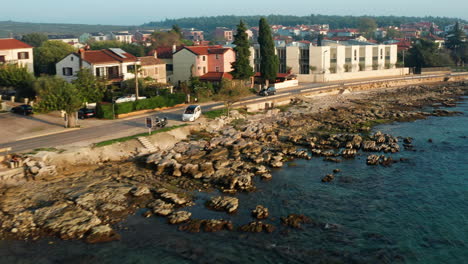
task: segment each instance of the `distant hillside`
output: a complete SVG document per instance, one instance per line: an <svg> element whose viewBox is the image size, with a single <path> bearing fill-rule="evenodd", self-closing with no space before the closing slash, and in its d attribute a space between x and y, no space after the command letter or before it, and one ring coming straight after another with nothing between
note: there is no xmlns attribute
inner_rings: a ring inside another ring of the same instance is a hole
<svg viewBox="0 0 468 264"><path fill-rule="evenodd" d="M270 24L278 24L288 26L292 26L300 24L329 24L332 29L348 27L353 28L357 27L359 19L363 17L369 17L375 19L379 27L383 27L393 25L397 26L405 23L426 21L435 23L440 26L444 26L452 24L456 21L465 21L457 18L437 17L411 17L389 16L348 16L326 15L292 16L293 15L270 15L265 16ZM183 28L195 28L203 30L211 30L216 27L223 26L233 28L238 24L241 19L251 26L257 26L261 16L235 16L192 17L191 18L167 19L163 21L146 23L143 26L159 28L165 28L170 27L175 24Z"/></svg>
<svg viewBox="0 0 468 264"><path fill-rule="evenodd" d="M9 37L11 32L14 35L20 35L29 33L34 32L42 32L48 34L67 34L80 35L86 32L105 32L121 30L132 30L136 28L135 26L125 26L103 25L72 24L64 24L42 23L28 23L24 22L4 21L0 21L0 38Z"/></svg>

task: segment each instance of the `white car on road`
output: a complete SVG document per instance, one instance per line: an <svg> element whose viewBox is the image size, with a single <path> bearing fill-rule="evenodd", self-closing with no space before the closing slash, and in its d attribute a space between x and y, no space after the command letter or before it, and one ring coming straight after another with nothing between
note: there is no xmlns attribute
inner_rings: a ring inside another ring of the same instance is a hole
<svg viewBox="0 0 468 264"><path fill-rule="evenodd" d="M201 106L199 105L189 105L185 110L182 116L182 121L194 121L200 117L201 115Z"/></svg>
<svg viewBox="0 0 468 264"><path fill-rule="evenodd" d="M115 103L119 103L128 102L136 101L136 95L134 94L130 95L129 95L117 98L115 101ZM138 97L138 100L146 99L146 97L142 96L143 97Z"/></svg>

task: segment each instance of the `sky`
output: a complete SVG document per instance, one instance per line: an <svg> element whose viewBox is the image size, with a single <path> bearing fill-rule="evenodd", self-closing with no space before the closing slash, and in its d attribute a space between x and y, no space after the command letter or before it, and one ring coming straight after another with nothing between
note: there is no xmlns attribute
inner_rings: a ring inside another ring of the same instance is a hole
<svg viewBox="0 0 468 264"><path fill-rule="evenodd" d="M271 14L294 15L300 16L313 14L336 15L352 15L356 16L365 15L430 16L443 16L460 18L468 20L468 0L449 0L443 1L415 0L411 1L405 0L380 1L372 0L328 0L324 1L308 0L240 0L233 1L209 0L140 0L136 1L122 0L80 0L71 2L60 0L2 0L2 8L5 12L0 13L0 21L10 20L21 22L66 23L120 25L138 25L152 21L158 21L170 18L227 15L266 15Z"/></svg>

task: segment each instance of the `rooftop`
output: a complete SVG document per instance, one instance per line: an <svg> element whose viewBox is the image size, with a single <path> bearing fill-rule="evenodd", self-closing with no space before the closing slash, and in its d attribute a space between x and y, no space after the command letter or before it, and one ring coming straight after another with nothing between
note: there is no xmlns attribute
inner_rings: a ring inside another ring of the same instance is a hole
<svg viewBox="0 0 468 264"><path fill-rule="evenodd" d="M18 49L31 48L33 47L19 40L15 39L0 39L0 50Z"/></svg>
<svg viewBox="0 0 468 264"><path fill-rule="evenodd" d="M136 62L137 58L131 54L119 49L105 49L101 50L80 50L77 54L78 57L82 52L83 56L83 59L88 62L92 64L113 63L132 62Z"/></svg>

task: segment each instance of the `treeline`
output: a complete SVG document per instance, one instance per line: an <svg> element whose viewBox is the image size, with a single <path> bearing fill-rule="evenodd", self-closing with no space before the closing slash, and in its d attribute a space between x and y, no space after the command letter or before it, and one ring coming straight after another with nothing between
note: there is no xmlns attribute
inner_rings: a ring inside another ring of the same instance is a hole
<svg viewBox="0 0 468 264"><path fill-rule="evenodd" d="M457 21L467 23L466 21L457 18L439 17L428 16L424 17L385 16L349 16L327 15L317 15L313 14L308 16L278 15L271 15L265 16L270 24L280 24L286 26L292 26L300 24L329 24L332 29L341 28L358 28L360 19L364 17L374 19L379 27L396 26L407 23L425 21L434 23L442 27L453 24ZM141 25L145 27L168 28L173 25L177 25L183 28L195 28L203 30L211 30L216 27L223 26L233 28L242 20L250 26L257 26L259 19L263 16L238 16L230 15L228 16L194 17L175 19L167 19L163 21L155 22L151 22Z"/></svg>

